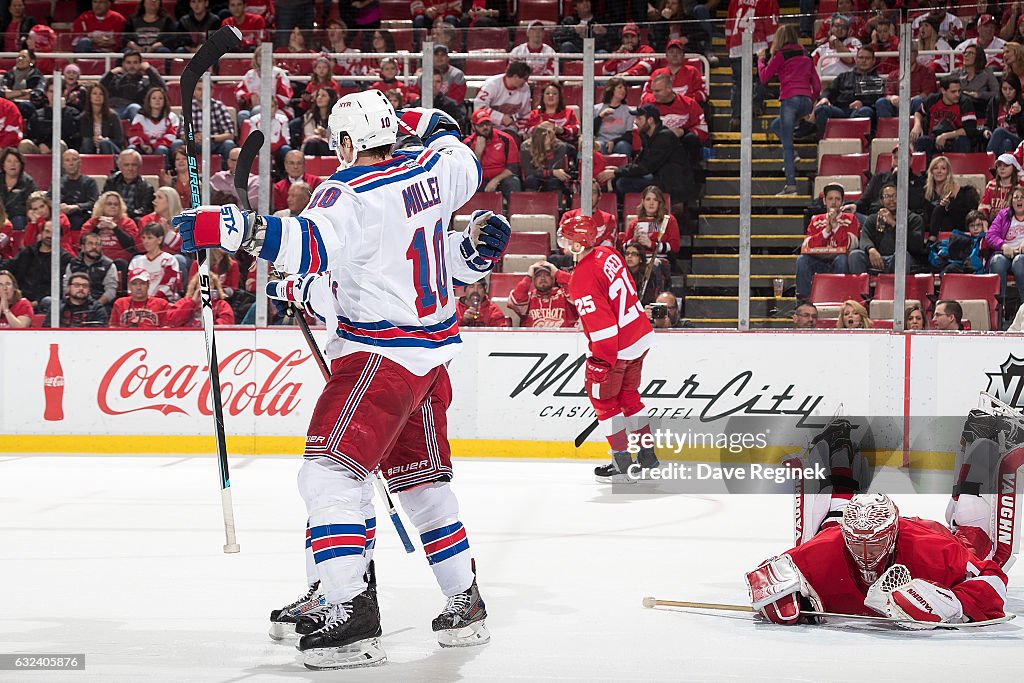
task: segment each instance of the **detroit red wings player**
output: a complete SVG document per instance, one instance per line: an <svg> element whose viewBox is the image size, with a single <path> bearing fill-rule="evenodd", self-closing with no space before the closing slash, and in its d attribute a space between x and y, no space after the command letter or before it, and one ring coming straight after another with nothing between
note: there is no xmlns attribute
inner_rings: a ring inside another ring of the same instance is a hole
<svg viewBox="0 0 1024 683"><path fill-rule="evenodd" d="M856 494L843 509L841 522L828 524L814 538L767 561L746 575L753 607L773 623L792 624L802 622L801 609L863 615L882 614L893 618L935 623L959 623L1003 617L1007 579L999 563L978 558L955 536L936 521L901 517L894 503L885 494ZM913 628L927 628L927 624L913 624Z"/></svg>
<svg viewBox="0 0 1024 683"><path fill-rule="evenodd" d="M586 391L611 448L613 463L594 469L599 482L606 483L634 481L627 473L632 462L628 440L630 433L649 434L650 428L639 390L643 360L653 341L652 327L644 312L621 255L611 247L598 245L598 228L590 216L575 215L563 219L559 229L559 245L573 255L577 262L569 282L570 296L579 314L583 330L589 342L589 356L586 363L585 380ZM642 448L636 455L641 469L657 467L659 463L652 448Z"/></svg>

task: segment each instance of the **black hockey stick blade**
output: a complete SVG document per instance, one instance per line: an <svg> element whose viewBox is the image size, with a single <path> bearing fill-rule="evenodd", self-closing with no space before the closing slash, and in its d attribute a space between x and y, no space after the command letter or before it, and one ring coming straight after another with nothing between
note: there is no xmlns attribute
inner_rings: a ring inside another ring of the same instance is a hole
<svg viewBox="0 0 1024 683"><path fill-rule="evenodd" d="M575 448L580 448L590 435L594 431L598 425L598 420L593 420L576 438L574 442Z"/></svg>
<svg viewBox="0 0 1024 683"><path fill-rule="evenodd" d="M248 186L253 164L264 142L264 136L261 130L251 130L241 148L237 161L234 179L234 185L239 199L238 203L241 208L246 211L252 210L248 194Z"/></svg>
<svg viewBox="0 0 1024 683"><path fill-rule="evenodd" d="M223 26L205 41L194 54L187 64L180 77L180 91L183 95L182 102L183 115L186 110L191 114L191 98L183 97L187 93L194 93L197 83L204 73L210 69L227 53L231 52L240 44L242 37L240 30L233 26Z"/></svg>

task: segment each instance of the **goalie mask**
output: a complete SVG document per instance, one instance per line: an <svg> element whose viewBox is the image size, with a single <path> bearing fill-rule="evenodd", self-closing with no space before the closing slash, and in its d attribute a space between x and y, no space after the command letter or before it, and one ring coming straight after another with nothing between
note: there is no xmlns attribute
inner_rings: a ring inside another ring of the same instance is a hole
<svg viewBox="0 0 1024 683"><path fill-rule="evenodd" d="M857 566L865 583L871 586L888 566L894 554L899 522L899 511L889 497L883 494L855 494L842 512L841 531L846 549Z"/></svg>
<svg viewBox="0 0 1024 683"><path fill-rule="evenodd" d="M346 134L351 138L354 149L358 152L381 146L395 144L398 131L398 118L391 103L384 94L378 90L370 90L346 95L336 102L328 118L329 144L331 149L336 150L340 147L342 138Z"/></svg>

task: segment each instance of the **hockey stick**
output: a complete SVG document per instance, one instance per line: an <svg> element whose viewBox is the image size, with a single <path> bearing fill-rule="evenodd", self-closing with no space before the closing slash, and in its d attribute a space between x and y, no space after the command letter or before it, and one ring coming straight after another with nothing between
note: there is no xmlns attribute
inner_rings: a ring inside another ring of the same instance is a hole
<svg viewBox="0 0 1024 683"><path fill-rule="evenodd" d="M400 518L384 483L376 473L370 473L375 485L381 497L384 501L388 509L388 513L393 523L407 553L414 553L415 549L408 535Z"/></svg>
<svg viewBox="0 0 1024 683"><path fill-rule="evenodd" d="M236 538L232 504L218 361L216 348L207 250L198 250L197 257L200 291L202 306L202 320L206 343L218 462L220 474L221 496L226 538L224 553L238 553L240 548ZM193 120L192 102L199 79L225 54L232 51L241 42L241 33L237 28L228 26L218 30L197 51L187 65L180 77L182 101L182 113L192 206L197 208L202 202Z"/></svg>
<svg viewBox="0 0 1024 683"><path fill-rule="evenodd" d="M1013 620L1017 616L1011 613L998 618L980 621L956 624L928 622L910 619L899 619L881 616L860 615L801 610L801 615L885 623L897 625L901 623L922 625L931 628L954 630L965 628L974 628L1003 623ZM757 611L747 605L693 602L656 599L648 596L643 598L642 604L646 609L661 606L741 612L753 614Z"/></svg>

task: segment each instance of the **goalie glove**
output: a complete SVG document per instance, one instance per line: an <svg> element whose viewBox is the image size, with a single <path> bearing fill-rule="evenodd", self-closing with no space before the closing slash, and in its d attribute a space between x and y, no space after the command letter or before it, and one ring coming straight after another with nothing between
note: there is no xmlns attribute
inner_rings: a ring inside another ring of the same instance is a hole
<svg viewBox="0 0 1024 683"><path fill-rule="evenodd" d="M460 253L470 268L478 272L486 272L492 269L497 261L501 260L508 246L511 232L510 224L505 217L489 211L477 210L472 214L469 226L464 233L464 238L460 246Z"/></svg>
<svg viewBox="0 0 1024 683"><path fill-rule="evenodd" d="M923 623L896 622L898 626L912 630L928 630L936 627L932 624L945 623L960 623L964 621L962 604L951 590L934 584L922 579L912 579L909 583L892 591L885 606L886 615L894 619L908 619Z"/></svg>
<svg viewBox="0 0 1024 683"><path fill-rule="evenodd" d="M461 130L457 122L449 115L442 110L421 108L404 108L396 112L399 118L400 132L417 136L427 145L444 135L453 135L461 141Z"/></svg>
<svg viewBox="0 0 1024 683"><path fill-rule="evenodd" d="M764 618L773 623L787 625L798 624L801 620L802 602L808 602L809 606L817 610L817 597L806 583L800 571L793 562L791 557L785 554L767 560L745 576L752 605Z"/></svg>
<svg viewBox="0 0 1024 683"><path fill-rule="evenodd" d="M182 239L181 250L185 252L195 252L202 249L219 248L233 254L241 248L255 255L259 254L266 229L261 216L253 212L242 212L236 205L204 206L186 210L172 218L172 225L178 232Z"/></svg>

